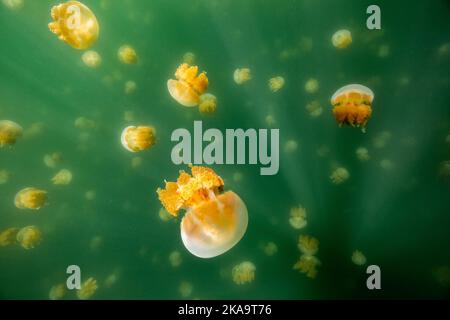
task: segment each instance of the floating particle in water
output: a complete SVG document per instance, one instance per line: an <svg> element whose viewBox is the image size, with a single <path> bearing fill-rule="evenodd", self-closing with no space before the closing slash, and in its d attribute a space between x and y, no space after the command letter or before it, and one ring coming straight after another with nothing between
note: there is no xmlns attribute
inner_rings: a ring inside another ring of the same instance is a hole
<svg viewBox="0 0 450 320"><path fill-rule="evenodd" d="M266 256L271 256L275 255L278 251L278 246L273 242L268 242L263 246L263 250Z"/></svg>
<svg viewBox="0 0 450 320"><path fill-rule="evenodd" d="M185 63L189 65L191 65L195 64L196 57L194 53L190 52L186 52L183 56L183 63Z"/></svg>
<svg viewBox="0 0 450 320"><path fill-rule="evenodd" d="M231 191L222 193L224 182L212 169L205 167L191 166L192 176L184 171L180 172L177 182L166 182L165 189L157 189L159 198L166 210L174 216L177 216L180 209L187 210L181 222L181 238L187 250L194 255L201 258L211 258L222 254L234 247L242 238L246 231L248 223L248 213L245 204L238 195Z"/></svg>
<svg viewBox="0 0 450 320"><path fill-rule="evenodd" d="M295 140L291 139L287 141L286 142L284 146L284 152L288 154L292 153L298 150L298 142Z"/></svg>
<svg viewBox="0 0 450 320"><path fill-rule="evenodd" d="M6 170L2 169L4 170L0 170L0 185L5 184L9 181L10 175L10 173Z"/></svg>
<svg viewBox="0 0 450 320"><path fill-rule="evenodd" d="M236 84L241 85L250 80L251 80L252 76L251 75L251 70L248 68L239 68L235 70L233 74L233 79Z"/></svg>
<svg viewBox="0 0 450 320"><path fill-rule="evenodd" d="M67 43L74 48L83 50L92 46L97 40L99 36L99 25L96 17L92 11L87 6L77 1L69 1L51 8L51 15L53 22L49 23L48 26L51 32L57 35L59 39Z"/></svg>
<svg viewBox="0 0 450 320"><path fill-rule="evenodd" d="M357 159L363 162L370 160L370 157L368 149L364 147L358 147L355 152Z"/></svg>
<svg viewBox="0 0 450 320"><path fill-rule="evenodd" d="M14 122L9 120L0 120L0 148L1 148L8 145L14 145L18 139L22 136L23 132L23 130L21 126Z"/></svg>
<svg viewBox="0 0 450 320"><path fill-rule="evenodd" d="M311 78L307 80L304 86L306 92L311 94L316 93L319 89L319 84L318 80L314 78Z"/></svg>
<svg viewBox="0 0 450 320"><path fill-rule="evenodd" d="M93 50L90 50L83 53L81 58L83 63L88 67L91 68L97 68L101 65L102 61L102 59L99 53Z"/></svg>
<svg viewBox="0 0 450 320"><path fill-rule="evenodd" d="M301 229L307 226L307 222L306 217L307 219L307 214L306 209L301 206L297 206L290 209L289 218L289 224L295 229Z"/></svg>
<svg viewBox="0 0 450 320"><path fill-rule="evenodd" d="M49 293L49 299L52 300L61 300L65 295L67 291L66 288L66 284L64 283L60 283L62 284L58 284L51 287Z"/></svg>
<svg viewBox="0 0 450 320"><path fill-rule="evenodd" d="M380 167L385 170L390 170L394 168L394 162L393 164L392 160L388 159L382 159L380 162Z"/></svg>
<svg viewBox="0 0 450 320"><path fill-rule="evenodd" d="M164 208L160 208L159 212L158 213L160 219L165 222L169 221L174 219L175 217L171 214Z"/></svg>
<svg viewBox="0 0 450 320"><path fill-rule="evenodd" d="M280 76L277 76L270 79L269 78L268 84L270 91L275 92L279 91L284 85L285 84L285 80L284 78Z"/></svg>
<svg viewBox="0 0 450 320"><path fill-rule="evenodd" d="M187 281L182 281L179 286L178 290L182 298L185 299L191 296L193 291L193 284Z"/></svg>
<svg viewBox="0 0 450 320"><path fill-rule="evenodd" d="M350 31L345 29L341 29L341 30L336 31L332 36L331 40L334 47L340 49L344 49L348 47L352 42L352 36Z"/></svg>
<svg viewBox="0 0 450 320"><path fill-rule="evenodd" d="M441 179L447 183L450 183L450 161L444 161L439 164L438 174Z"/></svg>
<svg viewBox="0 0 450 320"><path fill-rule="evenodd" d="M390 140L392 136L391 132L389 131L383 131L378 134L377 134L373 140L373 146L378 149L384 148L388 143Z"/></svg>
<svg viewBox="0 0 450 320"><path fill-rule="evenodd" d="M352 262L356 265L361 266L366 264L367 260L365 256L361 251L357 250L355 250L352 254L351 258Z"/></svg>
<svg viewBox="0 0 450 320"><path fill-rule="evenodd" d="M249 283L253 281L254 281L256 268L254 264L249 261L245 261L241 263L234 266L232 270L232 278L235 283L239 285L241 285Z"/></svg>
<svg viewBox="0 0 450 320"><path fill-rule="evenodd" d="M156 141L156 131L154 127L148 126L128 126L122 131L121 138L121 142L123 147L127 150L131 152L139 152L148 149L154 145Z"/></svg>
<svg viewBox="0 0 450 320"><path fill-rule="evenodd" d="M94 295L98 288L97 282L95 278L91 277L89 277L86 281L81 284L81 288L77 291L77 297L81 300L87 300L91 298Z"/></svg>
<svg viewBox="0 0 450 320"><path fill-rule="evenodd" d="M132 46L128 45L122 45L118 50L118 55L119 61L123 63L128 65L132 64L136 64L138 60L138 58L137 54L135 50Z"/></svg>
<svg viewBox="0 0 450 320"><path fill-rule="evenodd" d="M186 107L193 107L198 105L200 101L200 96L205 92L208 87L209 82L205 72L203 72L198 75L198 66L191 66L183 62L177 69L175 73L176 80L170 78L167 83L168 90L172 98L176 100L180 104Z"/></svg>
<svg viewBox="0 0 450 320"><path fill-rule="evenodd" d="M19 230L18 228L12 227L0 232L0 247L4 247L12 245L16 242L16 237Z"/></svg>
<svg viewBox="0 0 450 320"><path fill-rule="evenodd" d="M28 250L33 248L38 244L39 244L42 238L42 234L40 230L35 226L26 226L18 231L16 238L17 242L25 249Z"/></svg>
<svg viewBox="0 0 450 320"><path fill-rule="evenodd" d="M307 255L303 254L305 255L301 255L300 259L297 261L293 267L294 270L297 270L302 273L306 274L306 276L313 279L316 278L318 271L317 272L317 267L321 265L321 263L319 259L312 255Z"/></svg>
<svg viewBox="0 0 450 320"><path fill-rule="evenodd" d="M337 167L332 173L330 177L332 183L337 185L341 184L345 182L349 179L350 175L349 171L346 168L342 167Z"/></svg>
<svg viewBox="0 0 450 320"><path fill-rule="evenodd" d="M135 81L129 80L130 81L126 81L124 85L124 90L125 94L130 95L135 93L137 89L137 83Z"/></svg>
<svg viewBox="0 0 450 320"><path fill-rule="evenodd" d="M103 245L103 237L98 235L97 235L92 238L91 239L89 245L90 250L94 252L99 250L102 245Z"/></svg>
<svg viewBox="0 0 450 320"><path fill-rule="evenodd" d="M72 172L66 169L62 169L51 179L52 183L56 185L67 185L71 183L73 177Z"/></svg>
<svg viewBox="0 0 450 320"><path fill-rule="evenodd" d="M43 161L45 165L46 166L50 168L54 168L61 162L63 157L61 152L54 152L53 153L44 155Z"/></svg>
<svg viewBox="0 0 450 320"><path fill-rule="evenodd" d="M96 124L94 120L89 119L85 117L77 117L79 118L75 119L74 124L77 129L86 130L94 129L96 126Z"/></svg>
<svg viewBox="0 0 450 320"><path fill-rule="evenodd" d="M320 116L323 112L323 109L319 101L318 100L314 100L306 105L306 109L310 116L314 118L316 118Z"/></svg>
<svg viewBox="0 0 450 320"><path fill-rule="evenodd" d="M45 205L47 198L47 192L42 190L37 189L32 187L28 187L21 190L16 194L14 201L15 206L20 209L31 209L36 210L41 208Z"/></svg>
<svg viewBox="0 0 450 320"><path fill-rule="evenodd" d="M298 241L298 247L301 252L305 255L315 255L317 252L319 248L319 240L311 236L307 235L300 235Z"/></svg>
<svg viewBox="0 0 450 320"><path fill-rule="evenodd" d="M91 201L95 200L96 196L96 191L94 190L89 190L85 192L85 196L84 194L86 200Z"/></svg>
<svg viewBox="0 0 450 320"><path fill-rule="evenodd" d="M169 255L169 262L171 266L175 268L180 266L182 262L182 260L181 253L178 251L172 251Z"/></svg>
<svg viewBox="0 0 450 320"><path fill-rule="evenodd" d="M141 165L142 167L143 159L142 157L133 157L131 160L131 167L135 169L140 167Z"/></svg>
<svg viewBox="0 0 450 320"><path fill-rule="evenodd" d="M200 95L199 107L199 111L203 114L211 114L215 112L217 107L217 99L214 95L207 93Z"/></svg>

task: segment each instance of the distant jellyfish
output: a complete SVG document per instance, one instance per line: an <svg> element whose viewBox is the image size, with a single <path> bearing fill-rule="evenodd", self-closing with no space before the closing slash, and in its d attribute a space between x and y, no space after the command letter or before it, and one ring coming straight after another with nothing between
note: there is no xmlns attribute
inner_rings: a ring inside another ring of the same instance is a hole
<svg viewBox="0 0 450 320"><path fill-rule="evenodd" d="M120 276L120 271L121 270L117 269L112 272L112 273L107 276L104 282L104 286L107 288L110 288L114 286L117 282Z"/></svg>
<svg viewBox="0 0 450 320"><path fill-rule="evenodd" d="M293 152L297 151L298 147L298 142L296 141L297 140L291 139L287 141L286 142L284 146L284 152L288 154L293 153Z"/></svg>
<svg viewBox="0 0 450 320"><path fill-rule="evenodd" d="M300 272L304 274L308 277L313 279L317 276L318 270L317 272L317 267L321 265L321 263L319 259L312 255L301 255L300 259L297 261L293 267L294 270L298 270Z"/></svg>
<svg viewBox="0 0 450 320"><path fill-rule="evenodd" d="M3 3L8 9L13 10L19 10L23 8L24 4L24 0L2 0Z"/></svg>
<svg viewBox="0 0 450 320"><path fill-rule="evenodd" d="M35 226L26 226L18 231L16 238L17 242L25 249L28 250L33 248L41 241L42 235L41 231Z"/></svg>
<svg viewBox="0 0 450 320"><path fill-rule="evenodd" d="M324 157L328 156L330 152L330 148L326 145L322 145L317 148L316 152L318 156L323 158Z"/></svg>
<svg viewBox="0 0 450 320"><path fill-rule="evenodd" d="M242 181L243 177L243 174L240 172L235 172L232 177L233 181L234 182L238 183Z"/></svg>
<svg viewBox="0 0 450 320"><path fill-rule="evenodd" d="M61 162L63 157L61 153L59 152L52 152L54 153L44 155L43 161L46 166L50 168L54 168Z"/></svg>
<svg viewBox="0 0 450 320"><path fill-rule="evenodd" d="M67 185L71 183L73 175L72 175L71 171L70 171L66 169L62 169L51 179L52 183L56 185Z"/></svg>
<svg viewBox="0 0 450 320"><path fill-rule="evenodd" d="M235 283L239 285L241 285L249 283L253 281L255 277L255 273L256 269L255 265L251 262L249 261L245 261L241 263L234 266L232 270L232 278Z"/></svg>
<svg viewBox="0 0 450 320"><path fill-rule="evenodd" d="M331 103L333 107L332 111L339 125L346 124L353 126L362 127L364 132L364 128L372 113L372 104L374 97L373 92L367 87L357 84L350 84L338 89L333 95L331 99Z"/></svg>
<svg viewBox="0 0 450 320"><path fill-rule="evenodd" d="M99 53L95 51L91 50L87 51L82 54L82 60L85 65L90 68L97 68L101 65L102 61L102 59Z"/></svg>
<svg viewBox="0 0 450 320"><path fill-rule="evenodd" d="M22 136L23 132L23 130L21 126L14 122L9 120L0 120L0 148L1 148L8 145L14 145L18 139Z"/></svg>
<svg viewBox="0 0 450 320"><path fill-rule="evenodd" d="M185 299L191 296L193 291L193 284L187 281L182 281L179 286L178 290L182 298Z"/></svg>
<svg viewBox="0 0 450 320"><path fill-rule="evenodd" d="M131 167L135 169L141 167L143 162L143 158L141 157L133 157L131 160Z"/></svg>
<svg viewBox="0 0 450 320"><path fill-rule="evenodd" d="M384 148L389 142L391 140L392 134L390 131L385 130L376 135L374 139L373 140L373 146L378 149Z"/></svg>
<svg viewBox="0 0 450 320"><path fill-rule="evenodd" d="M96 125L95 121L84 117L78 117L74 122L75 127L78 129L86 130L93 129L97 126Z"/></svg>
<svg viewBox="0 0 450 320"><path fill-rule="evenodd" d="M307 80L304 87L306 92L311 94L316 93L319 89L319 84L318 80L314 78L311 78Z"/></svg>
<svg viewBox="0 0 450 320"><path fill-rule="evenodd" d="M280 76L279 76L269 79L268 86L269 84L269 88L272 92L276 92L278 91L284 86L285 82L284 78Z"/></svg>
<svg viewBox="0 0 450 320"><path fill-rule="evenodd" d="M290 208L289 223L294 229L301 229L307 226L307 214L306 209L300 206Z"/></svg>
<svg viewBox="0 0 450 320"><path fill-rule="evenodd" d="M130 81L125 82L124 86L124 90L125 94L130 95L136 92L137 88L137 83L134 81L130 80Z"/></svg>
<svg viewBox="0 0 450 320"><path fill-rule="evenodd" d="M16 242L16 237L19 230L18 228L12 227L0 232L0 247L4 247L12 245Z"/></svg>
<svg viewBox="0 0 450 320"><path fill-rule="evenodd" d="M118 57L120 61L124 64L136 64L138 60L138 57L136 52L134 48L129 45L122 45L118 50Z"/></svg>
<svg viewBox="0 0 450 320"><path fill-rule="evenodd" d="M97 282L95 278L91 277L89 277L86 281L81 284L81 288L77 291L77 297L81 300L87 300L91 298L94 295L98 288Z"/></svg>
<svg viewBox="0 0 450 320"><path fill-rule="evenodd" d="M214 95L207 93L200 95L199 110L202 114L210 114L215 112L217 107L217 99Z"/></svg>
<svg viewBox="0 0 450 320"><path fill-rule="evenodd" d="M91 201L95 200L96 196L96 194L95 190L89 190L85 192L85 196L84 194L86 200Z"/></svg>
<svg viewBox="0 0 450 320"><path fill-rule="evenodd" d="M181 253L178 251L172 251L169 255L169 262L171 266L175 268L180 266L182 262L182 260Z"/></svg>
<svg viewBox="0 0 450 320"><path fill-rule="evenodd" d="M243 84L248 81L251 80L251 70L248 68L239 68L235 70L233 76L234 82L239 85Z"/></svg>
<svg viewBox="0 0 450 320"><path fill-rule="evenodd" d="M172 98L185 107L193 107L198 105L200 101L200 96L205 92L208 87L208 79L205 72L198 74L198 66L191 66L183 62L177 69L175 73L176 80L170 78L167 83L168 90Z"/></svg>
<svg viewBox="0 0 450 320"><path fill-rule="evenodd" d="M271 256L275 255L278 251L278 246L273 242L268 242L263 246L263 250L266 256Z"/></svg>
<svg viewBox="0 0 450 320"><path fill-rule="evenodd" d="M355 153L358 159L359 160L363 162L370 160L370 157L368 149L364 147L360 147L356 149Z"/></svg>
<svg viewBox="0 0 450 320"><path fill-rule="evenodd" d="M77 1L68 1L68 2L54 6L51 10L51 16L54 21L48 24L50 31L57 35L59 39L67 43L74 48L83 50L92 46L97 40L99 36L99 25L96 17L92 11L85 5Z"/></svg>
<svg viewBox="0 0 450 320"><path fill-rule="evenodd" d="M34 122L25 130L23 134L26 139L35 137L39 135L43 132L44 128L44 124L41 122Z"/></svg>
<svg viewBox="0 0 450 320"><path fill-rule="evenodd" d="M52 286L49 292L49 299L52 300L61 300L65 295L67 291L66 288L67 288L65 283L60 283L62 284L59 284Z"/></svg>
<svg viewBox="0 0 450 320"><path fill-rule="evenodd" d="M41 208L45 205L47 198L47 192L45 191L30 187L20 190L16 195L14 201L15 206L20 209L31 209L36 210Z"/></svg>
<svg viewBox="0 0 450 320"><path fill-rule="evenodd" d="M276 121L274 116L269 114L269 115L266 116L265 119L264 119L267 126L272 127L276 124Z"/></svg>
<svg viewBox="0 0 450 320"><path fill-rule="evenodd" d="M356 265L361 266L365 264L366 264L367 260L365 256L361 251L357 250L355 250L352 254L351 258L352 262Z"/></svg>
<svg viewBox="0 0 450 320"><path fill-rule="evenodd" d="M389 170L393 169L395 165L393 161L389 159L382 159L380 162L380 167L385 170Z"/></svg>
<svg viewBox="0 0 450 320"><path fill-rule="evenodd" d="M307 235L300 235L299 238L298 243L298 247L301 252L305 255L310 255L308 256L314 255L316 254L319 248L319 240L311 236Z"/></svg>
<svg viewBox="0 0 450 320"><path fill-rule="evenodd" d="M195 62L196 58L194 53L190 52L186 52L183 56L183 63L185 63L189 65L191 65L195 64Z"/></svg>
<svg viewBox="0 0 450 320"><path fill-rule="evenodd" d="M174 216L177 216L180 209L187 210L181 221L181 237L184 245L189 252L200 258L211 258L225 253L237 244L245 234L248 222L248 212L245 204L239 196L232 191L223 192L224 181L213 170L205 167L191 166L192 175L181 170L177 182L166 182L165 189L157 189L158 196L166 210Z"/></svg>
<svg viewBox="0 0 450 320"><path fill-rule="evenodd" d="M310 116L314 118L316 118L320 116L323 112L323 109L319 101L315 100L306 105L306 109Z"/></svg>
<svg viewBox="0 0 450 320"><path fill-rule="evenodd" d="M10 177L10 173L6 170L0 170L0 185L5 184L8 182Z"/></svg>
<svg viewBox="0 0 450 320"><path fill-rule="evenodd" d="M148 126L128 126L122 131L121 138L121 142L123 147L127 150L131 152L139 152L148 149L154 145L156 141L156 131L154 127Z"/></svg>
<svg viewBox="0 0 450 320"><path fill-rule="evenodd" d="M444 161L439 164L438 174L441 179L447 183L450 183L450 161Z"/></svg>
<svg viewBox="0 0 450 320"><path fill-rule="evenodd" d="M446 57L450 56L450 42L446 42L448 43L443 43L443 44L439 46L438 51L438 55L442 57Z"/></svg>
<svg viewBox="0 0 450 320"><path fill-rule="evenodd" d="M174 219L175 217L171 214L164 208L161 208L158 213L160 219L164 222L166 222Z"/></svg>
<svg viewBox="0 0 450 320"><path fill-rule="evenodd" d="M350 31L345 29L342 29L335 32L332 37L332 42L333 46L339 49L343 49L348 47L352 42L352 36Z"/></svg>
<svg viewBox="0 0 450 320"><path fill-rule="evenodd" d="M350 174L346 168L342 167L337 167L332 173L330 177L332 183L337 185L341 184L345 182L349 179L350 175Z"/></svg>

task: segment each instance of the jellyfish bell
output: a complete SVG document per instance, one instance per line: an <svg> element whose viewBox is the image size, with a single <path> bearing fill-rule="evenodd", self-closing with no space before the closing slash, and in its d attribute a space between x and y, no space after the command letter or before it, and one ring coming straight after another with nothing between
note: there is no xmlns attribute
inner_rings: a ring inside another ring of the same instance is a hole
<svg viewBox="0 0 450 320"><path fill-rule="evenodd" d="M0 148L5 146L7 145L11 145L15 144L18 139L22 136L23 131L22 127L18 124L12 121L8 120L0 120Z"/></svg>
<svg viewBox="0 0 450 320"><path fill-rule="evenodd" d="M37 210L41 208L45 205L47 198L47 191L39 190L35 188L26 188L19 191L16 195L14 201L15 206L20 209L28 209Z"/></svg>
<svg viewBox="0 0 450 320"><path fill-rule="evenodd" d="M169 92L173 99L174 99L180 104L186 107L196 107L199 103L199 96L187 83L178 81L177 80L169 79L167 85Z"/></svg>
<svg viewBox="0 0 450 320"><path fill-rule="evenodd" d="M342 29L335 32L332 37L332 42L333 46L339 49L343 49L348 47L352 42L352 36L350 31L345 29Z"/></svg>
<svg viewBox="0 0 450 320"><path fill-rule="evenodd" d="M155 144L155 139L156 132L153 127L145 126L128 126L122 131L121 138L121 143L123 147L127 150L131 152L137 152L145 150L149 148Z"/></svg>
<svg viewBox="0 0 450 320"><path fill-rule="evenodd" d="M177 69L175 73L176 79L169 79L167 82L167 86L170 96L180 104L186 107L196 107L200 102L200 97L207 89L209 82L205 72L198 74L198 66L191 66L186 63L182 63Z"/></svg>

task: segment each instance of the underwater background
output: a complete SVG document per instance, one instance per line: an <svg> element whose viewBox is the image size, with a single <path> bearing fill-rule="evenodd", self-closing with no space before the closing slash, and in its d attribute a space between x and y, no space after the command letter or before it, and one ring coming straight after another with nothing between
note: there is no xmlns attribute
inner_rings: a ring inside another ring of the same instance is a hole
<svg viewBox="0 0 450 320"><path fill-rule="evenodd" d="M48 30L51 8L57 1L25 1L22 9L12 10L0 2L0 119L18 122L24 129L24 135L14 146L0 148L0 169L9 172L9 180L0 185L0 230L35 225L42 231L42 242L28 251L17 245L0 248L0 299L48 299L51 286L65 282L67 265L80 265L83 280L94 276L99 286L92 299L255 299L448 298L450 281L450 168L444 161L450 160L450 3L446 1L375 1L381 8L382 30L366 29L366 9L374 1L250 0L177 1L173 0L82 1L95 13L100 25L100 38L92 48L102 56L102 66L91 70L81 60L82 51L71 48ZM227 253L209 260L190 255L181 242L178 219L163 221L158 214L162 206L155 191L167 180L176 180L179 171L188 167L175 165L171 162L171 132L179 127L193 131L193 120L202 120L204 129L211 128L280 128L280 172L274 176L260 176L260 165L216 165L211 167L225 180L225 189L235 191L246 203L249 214L249 227L243 239ZM217 111L212 115L202 115L197 108L183 108L170 97L166 85L187 52L195 53L195 64L208 73L209 91L218 98ZM360 83L374 90L373 114L364 133L359 128L339 127L331 112L330 97L339 88L350 83ZM136 155L125 150L119 142L122 129L135 123L155 126L158 140L152 148ZM321 262L314 280L292 268L301 255L296 245L300 234L313 236L320 241L317 257ZM47 190L49 203L38 211L21 211L14 206L14 195L25 186ZM235 285L230 274L234 265L250 260L256 268L254 281L244 285ZM337 50L330 42L334 32L345 27L352 32L353 42L346 50ZM307 227L297 231L289 223L290 209L300 205L307 210ZM366 267L372 263L381 267L381 290L366 289ZM117 49L127 43L138 52L137 65L123 65L117 58ZM250 67L253 79L240 87L232 80L235 68ZM52 185L51 178L62 168L72 171L73 181L67 186ZM336 167L345 167L351 175L345 183L334 185L329 177ZM270 92L267 82L273 76L283 76L286 85L276 93ZM361 250L368 259L365 266L357 266L350 260L354 250ZM45 165L43 156L57 152L62 158L53 169ZM324 112L313 118L305 106L317 100ZM312 93L305 91L305 84L310 78L318 79L319 89ZM368 148L370 160L360 161L354 151L359 147ZM80 116L93 121L84 129L73 124ZM124 93L125 82L134 81L137 87L133 94ZM263 248L272 241L279 250L271 256ZM180 265L174 266L168 256L178 250ZM76 299L75 292L67 292L65 299Z"/></svg>

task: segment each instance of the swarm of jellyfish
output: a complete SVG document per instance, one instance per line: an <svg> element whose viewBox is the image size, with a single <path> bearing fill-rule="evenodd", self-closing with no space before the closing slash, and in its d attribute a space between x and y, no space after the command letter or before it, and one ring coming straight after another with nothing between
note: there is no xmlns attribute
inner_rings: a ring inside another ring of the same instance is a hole
<svg viewBox="0 0 450 320"><path fill-rule="evenodd" d="M91 277L81 284L81 288L77 291L77 297L81 300L87 300L91 298L95 293L98 288L97 281L92 277Z"/></svg>
<svg viewBox="0 0 450 320"><path fill-rule="evenodd" d="M122 131L121 138L121 142L123 147L127 150L131 152L139 152L148 149L154 145L156 141L156 131L154 127L148 126L128 126Z"/></svg>
<svg viewBox="0 0 450 320"><path fill-rule="evenodd" d="M23 132L23 130L21 126L14 122L9 120L0 120L0 148L10 145L14 145L18 139L22 136Z"/></svg>
<svg viewBox="0 0 450 320"><path fill-rule="evenodd" d="M46 191L30 187L31 188L26 188L19 191L16 195L14 201L15 206L20 209L30 209L37 210L41 208L45 205L47 198L47 193Z"/></svg>
<svg viewBox="0 0 450 320"><path fill-rule="evenodd" d="M232 272L232 278L235 283L239 285L241 285L249 283L253 281L255 277L255 273L256 269L255 265L251 262L249 261L245 261L243 262L238 264L233 267Z"/></svg>

